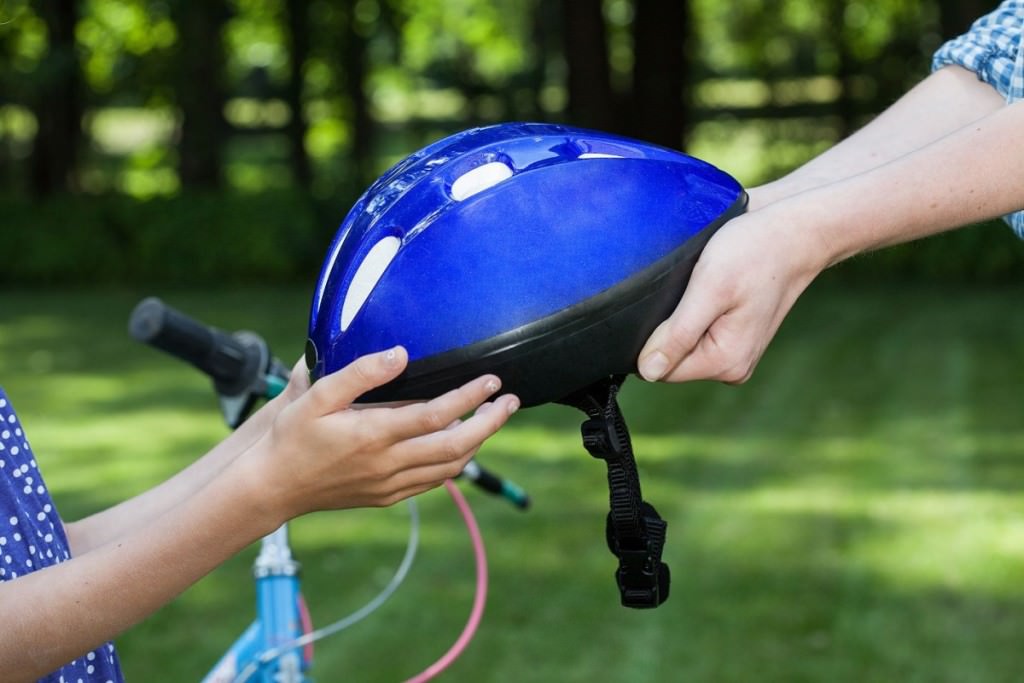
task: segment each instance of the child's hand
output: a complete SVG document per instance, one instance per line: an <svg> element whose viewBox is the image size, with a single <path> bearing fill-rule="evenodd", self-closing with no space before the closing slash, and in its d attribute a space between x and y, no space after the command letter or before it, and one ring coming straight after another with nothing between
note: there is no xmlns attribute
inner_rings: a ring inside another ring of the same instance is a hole
<svg viewBox="0 0 1024 683"><path fill-rule="evenodd" d="M484 402L500 388L498 377L486 375L429 402L395 406L375 406L352 411L352 403L362 394L397 377L407 365L407 353L400 347L361 358L348 366L317 381L282 409L267 432L244 457L263 497L288 519L313 510L388 505L422 492L458 475L482 443L499 429L519 406L518 398L506 394L492 403ZM461 423L458 419L475 409L476 413Z"/></svg>

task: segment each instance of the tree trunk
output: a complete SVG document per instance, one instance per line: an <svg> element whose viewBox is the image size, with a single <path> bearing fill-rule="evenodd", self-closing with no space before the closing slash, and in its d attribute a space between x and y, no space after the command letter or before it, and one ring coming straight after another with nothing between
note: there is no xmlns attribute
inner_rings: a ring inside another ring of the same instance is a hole
<svg viewBox="0 0 1024 683"><path fill-rule="evenodd" d="M547 66L558 49L558 39L557 30L559 9L558 5L548 2L535 2L530 9L530 32L533 49L529 51L531 61L523 82L524 90L528 94L510 108L515 118L532 120L543 118L546 114L542 99L542 95L547 79Z"/></svg>
<svg viewBox="0 0 1024 683"><path fill-rule="evenodd" d="M226 0L205 0L198 2L179 0L173 4L175 20L179 31L177 100L182 116L178 141L178 171L182 187L189 189L216 190L223 186L223 145L227 128L223 113L225 102L223 75L225 58L222 31L228 15Z"/></svg>
<svg viewBox="0 0 1024 683"><path fill-rule="evenodd" d="M340 55L342 70L344 74L344 93L351 107L353 139L351 151L354 175L359 188L364 188L374 179L373 156L375 132L375 126L371 116L365 87L368 71L367 42L355 12L356 0L346 0L346 23Z"/></svg>
<svg viewBox="0 0 1024 683"><path fill-rule="evenodd" d="M75 175L81 138L81 123L83 111L81 87L81 74L76 50L75 29L78 17L77 0L43 0L39 4L39 11L46 25L49 38L48 50L38 71L35 95L32 108L38 125L32 148L30 186L32 194L37 197L45 197L61 191L72 191L76 189Z"/></svg>
<svg viewBox="0 0 1024 683"><path fill-rule="evenodd" d="M684 145L690 115L688 83L689 62L687 49L690 30L689 2L682 0L667 2L659 0L636 0L633 27L634 61L629 130L634 136L677 150Z"/></svg>
<svg viewBox="0 0 1024 683"><path fill-rule="evenodd" d="M571 124L608 131L618 130L615 102L611 86L607 34L601 0L562 0L562 41L567 66L568 118Z"/></svg>
<svg viewBox="0 0 1024 683"><path fill-rule="evenodd" d="M290 146L290 159L293 176L297 185L308 191L312 183L312 173L310 161L305 145L305 139L308 128L304 113L303 98L303 87L304 83L303 68L308 58L310 48L308 11L308 0L287 0L287 39L289 46L290 68L289 78L286 90L286 100L292 114L287 130Z"/></svg>
<svg viewBox="0 0 1024 683"><path fill-rule="evenodd" d="M974 20L994 9L995 2L983 0L939 0L938 4L940 13L940 28L944 41L956 37L967 31Z"/></svg>
<svg viewBox="0 0 1024 683"><path fill-rule="evenodd" d="M856 108L852 96L850 83L854 74L853 56L850 51L846 36L845 23L846 0L832 0L830 7L829 31L836 57L835 77L839 85L839 91L834 104L835 116L837 123L837 140L845 139L856 130Z"/></svg>

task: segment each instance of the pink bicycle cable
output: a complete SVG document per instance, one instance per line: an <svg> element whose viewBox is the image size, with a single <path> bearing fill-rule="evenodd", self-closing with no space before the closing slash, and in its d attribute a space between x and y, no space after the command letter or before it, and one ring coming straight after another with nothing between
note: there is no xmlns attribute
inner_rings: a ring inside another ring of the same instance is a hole
<svg viewBox="0 0 1024 683"><path fill-rule="evenodd" d="M460 490L451 480L446 480L445 486L460 511L472 541L476 568L476 591L470 615L460 636L447 652L432 665L419 674L407 680L406 683L422 683L430 680L445 670L461 655L475 635L481 621L486 600L488 579L486 555L482 536L474 516L468 502Z"/></svg>

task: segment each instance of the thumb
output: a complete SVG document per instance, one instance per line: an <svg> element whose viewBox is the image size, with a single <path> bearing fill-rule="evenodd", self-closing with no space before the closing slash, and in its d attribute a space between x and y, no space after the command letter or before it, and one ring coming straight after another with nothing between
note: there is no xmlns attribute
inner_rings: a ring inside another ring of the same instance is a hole
<svg viewBox="0 0 1024 683"><path fill-rule="evenodd" d="M658 381L664 378L688 355L693 351L712 324L724 311L709 301L708 297L697 296L689 286L677 307L670 317L659 325L651 335L639 355L638 368L640 374L646 381Z"/></svg>
<svg viewBox="0 0 1024 683"><path fill-rule="evenodd" d="M321 415L348 408L359 396L394 379L406 368L408 361L407 351L401 345L389 349L361 357L341 369L322 378L313 384L308 393L312 395L314 410Z"/></svg>
<svg viewBox="0 0 1024 683"><path fill-rule="evenodd" d="M293 366L290 372L287 385L283 393L290 403L309 389L310 382L304 358L300 358Z"/></svg>

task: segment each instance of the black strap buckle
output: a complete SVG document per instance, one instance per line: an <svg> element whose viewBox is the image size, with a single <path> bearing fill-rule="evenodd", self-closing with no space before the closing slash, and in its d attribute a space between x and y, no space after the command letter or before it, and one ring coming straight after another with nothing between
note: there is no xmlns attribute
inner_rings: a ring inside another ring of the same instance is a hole
<svg viewBox="0 0 1024 683"><path fill-rule="evenodd" d="M670 583L670 571L668 565L661 561L666 532L667 524L650 504L643 502L644 515L642 521L644 532L641 537L626 539L616 538L611 511L606 526L606 535L610 551L619 559L619 566L615 574L623 606L634 608L655 608L668 599Z"/></svg>
<svg viewBox="0 0 1024 683"><path fill-rule="evenodd" d="M620 440L615 433L613 424L602 418L592 418L582 422L581 431L584 447L593 457L607 461L616 461L627 455Z"/></svg>
<svg viewBox="0 0 1024 683"><path fill-rule="evenodd" d="M609 548L620 562L615 574L623 606L633 608L655 608L668 599L670 576L669 567L661 561L667 525L654 508L643 500L629 433L616 399L623 377L612 376L562 401L583 410L589 418L580 425L584 446L593 457L604 460L608 469L610 508L606 523L606 537Z"/></svg>
<svg viewBox="0 0 1024 683"><path fill-rule="evenodd" d="M668 566L664 563L656 560L648 549L634 551L624 551L619 555L620 565L616 573L616 578L619 588L623 606L640 609L657 607L668 598L670 573Z"/></svg>

